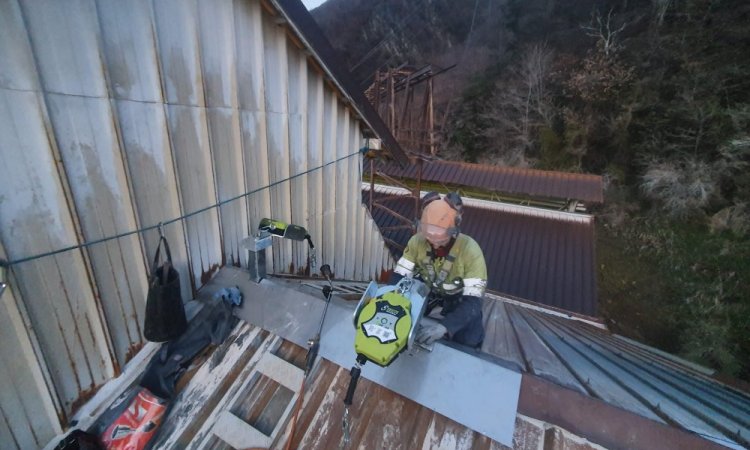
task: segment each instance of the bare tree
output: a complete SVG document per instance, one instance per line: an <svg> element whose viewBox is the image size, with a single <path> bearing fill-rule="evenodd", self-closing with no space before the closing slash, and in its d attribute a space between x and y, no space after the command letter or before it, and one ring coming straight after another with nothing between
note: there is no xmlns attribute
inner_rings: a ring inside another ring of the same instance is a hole
<svg viewBox="0 0 750 450"><path fill-rule="evenodd" d="M487 140L494 156L493 161L508 165L527 166L531 164L529 150L533 148L537 140L537 130L544 125L548 126L552 123L553 109L546 83L548 78L553 57L552 51L544 44L537 44L527 48L508 79L497 82L495 93L488 103L482 117L489 125L482 133Z"/></svg>
<svg viewBox="0 0 750 450"><path fill-rule="evenodd" d="M668 10L672 3L672 0L652 0L652 7L654 11L655 15L655 22L657 26L661 26L663 24L664 18Z"/></svg>
<svg viewBox="0 0 750 450"><path fill-rule="evenodd" d="M597 43L604 55L609 56L614 53L619 49L619 36L626 27L628 23L624 23L618 28L614 28L612 21L612 17L613 9L609 10L605 20L597 9L592 12L590 23L581 27L585 31L586 35L597 39Z"/></svg>

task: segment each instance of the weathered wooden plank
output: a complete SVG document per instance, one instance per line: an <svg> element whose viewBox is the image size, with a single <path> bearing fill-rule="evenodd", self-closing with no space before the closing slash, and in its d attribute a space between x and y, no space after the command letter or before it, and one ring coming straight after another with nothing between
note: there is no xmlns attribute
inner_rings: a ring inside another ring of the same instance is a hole
<svg viewBox="0 0 750 450"><path fill-rule="evenodd" d="M296 392L300 387L303 377L303 371L297 367L270 353L266 353L258 363L257 370L261 373L276 381L288 389Z"/></svg>
<svg viewBox="0 0 750 450"><path fill-rule="evenodd" d="M262 433L252 426L228 411L224 410L220 415L213 429L215 435L234 448L269 448L273 440L270 437Z"/></svg>
<svg viewBox="0 0 750 450"><path fill-rule="evenodd" d="M104 65L98 45L98 23L95 4L89 0L75 0L67 2L61 2L53 0L43 0L32 2L23 2L22 8L30 34L34 37L31 41L42 82L45 91L66 94L99 97L107 97L107 90L103 69Z"/></svg>
<svg viewBox="0 0 750 450"><path fill-rule="evenodd" d="M154 225L181 216L175 169L173 162L164 108L161 104L156 104L127 101L116 101L124 151L128 166L136 209L142 226ZM185 244L185 233L182 222L175 222L164 227L164 231L169 243L175 268L180 274L181 292L184 302L192 298L192 289L190 283L190 272ZM142 234L142 239L146 253L146 262L150 268L159 240L158 230L152 230Z"/></svg>
<svg viewBox="0 0 750 450"><path fill-rule="evenodd" d="M113 98L147 102L163 102L156 38L154 33L151 3L149 0L137 0L124 2L117 0L97 0L103 51L106 60L111 94Z"/></svg>
<svg viewBox="0 0 750 450"><path fill-rule="evenodd" d="M236 374L245 364L250 364L257 352L252 351L257 344L256 338L261 330L240 322L221 346L225 349L220 361L206 361L198 370L184 389L176 398L176 405L170 412L169 416L162 425L162 429L154 444L154 448L185 448L188 442L195 441L192 434L201 427L208 416L215 410L218 402L226 391L236 379Z"/></svg>
<svg viewBox="0 0 750 450"><path fill-rule="evenodd" d="M47 99L58 145L73 196L84 239L90 241L130 231L137 228L133 207L109 100L50 94ZM141 327L144 317L147 284L143 257L137 235L133 235L87 248L94 273L98 295L102 305L118 362L122 366L143 341Z"/></svg>
<svg viewBox="0 0 750 450"><path fill-rule="evenodd" d="M66 247L78 242L78 237L71 215L48 137L53 134L45 123L41 98L37 94L29 92L0 90L0 148L7 149L0 152L0 178L5 181L0 185L3 213L0 219L0 236L10 259L18 258ZM16 274L22 298L28 299L27 308L49 366L51 374L65 410L69 410L82 391L95 387L114 374L114 368L101 313L90 284L88 271L80 251L71 251L60 255L26 263L17 267Z"/></svg>
<svg viewBox="0 0 750 450"><path fill-rule="evenodd" d="M171 104L168 108L168 118L170 134L176 165L182 210L183 214L188 214L216 203L216 194L214 186L213 162L210 153L205 109ZM189 255L194 285L196 289L206 282L212 272L218 268L222 261L221 255L218 216L216 209L211 209L185 219Z"/></svg>
<svg viewBox="0 0 750 450"><path fill-rule="evenodd" d="M20 5L15 1L0 2L0 61L4 61L0 66L0 88L19 90L39 90L38 76L28 35L24 24Z"/></svg>
<svg viewBox="0 0 750 450"><path fill-rule="evenodd" d="M212 430L222 411L228 411L233 409L240 398L246 395L248 387L257 380L257 373L256 369L258 361L263 357L263 355L272 349L277 348L281 343L281 339L275 336L270 336L259 343L251 359L246 362L232 385L218 401L212 412L203 422L198 430L193 437L189 449L201 448L205 448L212 440L213 431ZM255 339L260 339L259 335L260 329L252 327L246 327L244 333L253 335Z"/></svg>
<svg viewBox="0 0 750 450"><path fill-rule="evenodd" d="M176 0L161 0L153 3L162 78L167 103L175 105L184 105L205 106L205 101L200 64L200 56L199 35L197 21L197 7L196 2Z"/></svg>

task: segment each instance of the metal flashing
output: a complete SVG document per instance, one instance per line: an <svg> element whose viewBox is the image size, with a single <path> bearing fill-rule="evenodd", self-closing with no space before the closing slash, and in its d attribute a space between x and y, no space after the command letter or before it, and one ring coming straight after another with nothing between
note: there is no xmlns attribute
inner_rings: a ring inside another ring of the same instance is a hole
<svg viewBox="0 0 750 450"><path fill-rule="evenodd" d="M471 353L438 343L431 352L415 349L400 357L385 369L372 364L365 365L362 370L362 376L435 411L463 425L505 445L512 445L518 390L520 386L520 373L482 359ZM322 300L270 280L263 280L260 284L251 283L244 271L224 268L217 276L215 282L231 285L238 285L245 294L243 306L236 311L237 315L249 323L260 326L274 334L301 345L315 333L317 324L308 317L319 317L325 304ZM330 305L321 338L320 355L342 367L353 365L356 358L353 345L355 329L350 325L354 306L335 298Z"/></svg>

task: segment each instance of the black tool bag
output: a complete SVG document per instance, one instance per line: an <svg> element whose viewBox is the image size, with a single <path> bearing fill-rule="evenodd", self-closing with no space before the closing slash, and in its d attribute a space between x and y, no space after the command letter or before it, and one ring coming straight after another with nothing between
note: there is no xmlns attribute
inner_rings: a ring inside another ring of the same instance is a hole
<svg viewBox="0 0 750 450"><path fill-rule="evenodd" d="M187 329L187 322L184 307L181 296L179 274L173 267L170 249L166 238L161 236L155 255L150 277L144 325L144 335L147 340L155 342L166 342L178 337ZM167 259L159 266L160 253L162 242L166 252Z"/></svg>

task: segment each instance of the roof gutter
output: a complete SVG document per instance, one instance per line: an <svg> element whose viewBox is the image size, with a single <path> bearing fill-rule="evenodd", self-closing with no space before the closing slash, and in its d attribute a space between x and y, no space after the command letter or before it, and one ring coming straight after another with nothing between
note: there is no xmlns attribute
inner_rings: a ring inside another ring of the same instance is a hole
<svg viewBox="0 0 750 450"><path fill-rule="evenodd" d="M267 0L282 14L299 38L310 50L318 63L371 130L382 140L385 148L396 161L403 167L410 164L410 160L378 114L356 85L348 72L341 65L337 54L315 21L300 0Z"/></svg>

